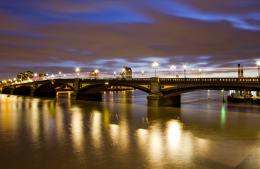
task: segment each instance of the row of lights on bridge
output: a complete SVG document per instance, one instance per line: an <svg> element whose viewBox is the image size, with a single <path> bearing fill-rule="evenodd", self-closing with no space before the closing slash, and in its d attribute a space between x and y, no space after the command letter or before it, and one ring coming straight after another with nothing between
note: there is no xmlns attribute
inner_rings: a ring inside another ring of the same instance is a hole
<svg viewBox="0 0 260 169"><path fill-rule="evenodd" d="M160 66L161 65L157 62L153 62L152 64L152 68L154 68L154 74L156 78L157 75L157 70ZM260 60L256 62L257 67L258 71L258 77L260 77ZM183 67L184 76L186 79L186 71L188 67L185 63L182 67ZM80 71L81 71L80 67L76 67L75 70L75 71L78 77L80 75ZM171 64L170 69L174 74L174 71L178 68L174 65L172 65ZM98 74L100 70L96 69L94 71L95 74ZM14 80L10 79L8 81L12 82L13 81L17 81L17 79L15 78L12 79ZM198 69L199 73L202 73L203 70L200 68ZM38 74L36 73L34 73L34 77L38 77ZM51 74L50 77L53 78L56 76L53 74ZM145 72L142 69L141 73L143 76ZM62 74L61 70L60 72L57 73L61 76ZM117 72L113 72L114 77L116 74L117 76ZM123 67L122 72L126 71L125 70ZM47 76L49 76L48 72L46 75ZM66 76L65 74L62 76ZM27 80L31 80L30 78ZM6 80L2 81L5 82Z"/></svg>

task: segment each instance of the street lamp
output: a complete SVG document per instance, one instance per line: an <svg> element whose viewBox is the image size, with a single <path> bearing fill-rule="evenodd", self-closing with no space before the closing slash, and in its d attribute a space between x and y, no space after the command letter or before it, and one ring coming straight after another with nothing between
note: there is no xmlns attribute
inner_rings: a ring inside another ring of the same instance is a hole
<svg viewBox="0 0 260 169"><path fill-rule="evenodd" d="M175 65L171 65L170 70L172 70L173 75L172 73L173 77L174 77L174 71L176 70L176 66Z"/></svg>
<svg viewBox="0 0 260 169"><path fill-rule="evenodd" d="M258 74L259 79L260 77L260 61L259 59L256 63L257 64Z"/></svg>
<svg viewBox="0 0 260 169"><path fill-rule="evenodd" d="M202 69L200 67L199 71L200 75L200 79L202 76L201 77L202 74Z"/></svg>
<svg viewBox="0 0 260 169"><path fill-rule="evenodd" d="M34 77L37 77L39 75L36 73L34 73Z"/></svg>
<svg viewBox="0 0 260 169"><path fill-rule="evenodd" d="M95 74L98 74L99 72L98 68L97 70L96 68L94 71Z"/></svg>
<svg viewBox="0 0 260 169"><path fill-rule="evenodd" d="M141 72L142 78L144 75L145 71L143 69Z"/></svg>
<svg viewBox="0 0 260 169"><path fill-rule="evenodd" d="M184 73L184 78L186 78L186 73L187 65L183 65Z"/></svg>
<svg viewBox="0 0 260 169"><path fill-rule="evenodd" d="M156 73L156 71L159 66L159 63L158 62L154 62L153 61L152 66L155 70L155 78L156 76L157 71Z"/></svg>
<svg viewBox="0 0 260 169"><path fill-rule="evenodd" d="M115 70L113 73L114 77L116 77L117 72Z"/></svg>
<svg viewBox="0 0 260 169"><path fill-rule="evenodd" d="M79 76L80 70L80 69L81 68L77 67L76 66L75 71L77 74L77 76Z"/></svg>
<svg viewBox="0 0 260 169"><path fill-rule="evenodd" d="M63 73L60 71L59 74L60 75Z"/></svg>

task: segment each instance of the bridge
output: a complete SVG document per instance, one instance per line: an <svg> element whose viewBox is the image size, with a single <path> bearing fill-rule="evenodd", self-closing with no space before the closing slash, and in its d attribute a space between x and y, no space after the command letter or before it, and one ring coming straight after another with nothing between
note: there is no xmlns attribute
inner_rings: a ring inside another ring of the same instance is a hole
<svg viewBox="0 0 260 169"><path fill-rule="evenodd" d="M3 86L1 90L2 94L10 94L27 96L46 97L56 97L57 92L72 92L75 99L84 100L93 100L98 101L102 100L102 91L108 90L112 86L116 86L129 87L143 91L147 93L148 104L152 105L171 106L179 106L181 103L181 94L198 90L239 90L260 91L260 78L165 78L153 77L151 78L133 78L129 79L109 78L100 79L82 78L68 78L70 79L62 78L34 81L23 83L16 83L8 85Z"/></svg>

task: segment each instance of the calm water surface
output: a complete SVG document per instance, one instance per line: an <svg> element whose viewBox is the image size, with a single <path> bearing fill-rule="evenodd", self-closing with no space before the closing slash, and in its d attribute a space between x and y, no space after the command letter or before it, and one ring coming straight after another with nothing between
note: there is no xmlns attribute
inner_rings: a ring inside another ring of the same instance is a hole
<svg viewBox="0 0 260 169"><path fill-rule="evenodd" d="M233 168L260 169L260 106L223 104L220 92L214 91L201 91L183 95L181 108L161 107L146 107L146 94L136 91L127 92L111 93L105 93L105 100L101 102L71 101L61 97L56 100L14 96L0 95L0 169L7 169L122 169L158 169L184 168L193 169L220 169Z"/></svg>

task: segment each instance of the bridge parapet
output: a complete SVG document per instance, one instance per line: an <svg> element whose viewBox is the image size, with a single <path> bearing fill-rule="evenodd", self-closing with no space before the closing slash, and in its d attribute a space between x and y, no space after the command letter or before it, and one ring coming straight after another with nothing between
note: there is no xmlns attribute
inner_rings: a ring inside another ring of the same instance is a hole
<svg viewBox="0 0 260 169"><path fill-rule="evenodd" d="M243 82L255 83L259 82L260 84L260 78L160 78L160 80L162 83L167 82L177 82L175 83L180 82L185 83L192 82L196 83L197 82L236 82L245 83Z"/></svg>

